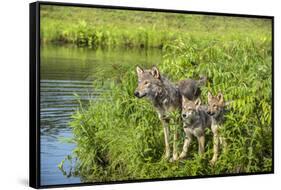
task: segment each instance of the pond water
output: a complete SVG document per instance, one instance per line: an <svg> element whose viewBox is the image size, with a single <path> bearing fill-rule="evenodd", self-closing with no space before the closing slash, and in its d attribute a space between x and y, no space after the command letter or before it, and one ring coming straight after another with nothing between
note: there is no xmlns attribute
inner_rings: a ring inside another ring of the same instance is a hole
<svg viewBox="0 0 281 190"><path fill-rule="evenodd" d="M88 48L80 48L73 46L45 46L41 48L40 89L41 102L40 103L40 125L41 137L40 141L41 149L41 185L52 185L63 184L80 183L81 179L78 177L63 175L63 172L59 170L58 165L67 155L70 155L76 144L71 143L67 143L62 140L64 138L72 138L72 133L69 124L71 120L71 116L79 106L76 98L74 94L78 94L85 104L91 99L97 98L105 90L94 89L93 84L94 80L99 78L115 80L121 76L125 69L134 69L136 65L156 65L161 62L161 50L126 50L122 49L104 50L100 49L96 50ZM71 163L66 163L63 168L68 173L71 169Z"/></svg>

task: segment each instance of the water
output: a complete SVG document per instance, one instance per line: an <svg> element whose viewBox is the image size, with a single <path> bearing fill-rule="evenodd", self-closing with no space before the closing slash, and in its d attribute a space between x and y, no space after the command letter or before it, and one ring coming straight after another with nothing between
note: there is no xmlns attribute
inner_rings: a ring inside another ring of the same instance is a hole
<svg viewBox="0 0 281 190"><path fill-rule="evenodd" d="M157 65L161 60L161 55L160 51L128 50L122 50L118 49L112 50L96 50L83 48L79 48L71 46L46 46L41 48L41 68L40 72L41 76L40 85L41 100L40 105L41 113L40 115L41 129L41 185L53 185L62 184L81 183L80 177L67 177L59 170L58 165L69 153L70 155L76 144L66 143L60 139L72 137L72 133L69 124L72 114L79 106L74 93L78 94L85 104L90 99L98 98L99 94L103 93L104 89L94 89L93 81L98 78L109 79L114 80L120 76L120 72L124 72L124 68L134 69L136 65ZM67 162L64 166L64 170L69 172L71 168L71 164Z"/></svg>

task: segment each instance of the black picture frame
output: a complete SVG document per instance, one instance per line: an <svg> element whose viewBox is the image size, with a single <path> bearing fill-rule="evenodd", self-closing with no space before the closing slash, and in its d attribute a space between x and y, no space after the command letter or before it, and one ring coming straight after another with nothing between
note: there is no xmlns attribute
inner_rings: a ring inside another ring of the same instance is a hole
<svg viewBox="0 0 281 190"><path fill-rule="evenodd" d="M230 13L206 12L181 10L171 10L151 8L132 7L116 6L100 5L84 4L40 1L29 4L29 45L30 72L29 77L29 128L29 185L34 188L45 188L62 187L83 186L94 185L113 184L130 183L154 181L181 180L199 178L221 177L242 176L247 175L270 174L274 174L274 18L273 16L238 14ZM156 12L181 13L190 14L210 15L221 16L241 17L248 18L255 18L270 19L272 24L272 79L272 140L272 168L270 172L245 173L233 174L205 175L207 176L180 177L152 179L119 181L105 182L85 183L54 185L41 185L40 182L40 5L70 6L73 7L82 7L106 9L129 10L134 10Z"/></svg>

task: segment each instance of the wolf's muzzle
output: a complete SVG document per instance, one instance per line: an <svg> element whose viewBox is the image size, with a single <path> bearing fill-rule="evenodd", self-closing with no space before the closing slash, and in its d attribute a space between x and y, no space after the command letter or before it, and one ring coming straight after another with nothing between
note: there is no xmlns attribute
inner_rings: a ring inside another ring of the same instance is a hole
<svg viewBox="0 0 281 190"><path fill-rule="evenodd" d="M135 91L134 94L136 97L139 97L139 92Z"/></svg>
<svg viewBox="0 0 281 190"><path fill-rule="evenodd" d="M216 113L209 111L207 111L207 115L208 113L211 117L212 116Z"/></svg>
<svg viewBox="0 0 281 190"><path fill-rule="evenodd" d="M141 98L145 96L147 94L141 94L137 91L135 91L134 94L136 97Z"/></svg>

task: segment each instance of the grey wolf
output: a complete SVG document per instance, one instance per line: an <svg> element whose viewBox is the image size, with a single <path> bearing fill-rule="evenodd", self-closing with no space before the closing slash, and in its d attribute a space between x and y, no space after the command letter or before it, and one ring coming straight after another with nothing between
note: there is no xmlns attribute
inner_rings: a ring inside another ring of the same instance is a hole
<svg viewBox="0 0 281 190"><path fill-rule="evenodd" d="M199 86L204 83L205 78L203 78L198 81L188 79L181 81L176 85L169 81L167 78L160 74L159 70L154 66L150 69L143 69L137 65L136 69L138 80L138 85L134 93L135 96L139 98L147 97L151 102L155 108L158 114L160 120L163 126L164 133L165 147L165 158L170 159L169 132L169 113L176 111L181 112L181 96L184 96L191 100L196 99L200 94L200 90ZM174 135L173 146L173 160L178 159L176 142L178 137L178 135L175 131Z"/></svg>
<svg viewBox="0 0 281 190"><path fill-rule="evenodd" d="M218 158L219 150L221 145L226 146L226 143L225 138L224 138L219 134L219 130L222 126L224 119L225 107L228 103L227 104L224 100L223 94L219 92L217 96L213 96L209 91L208 93L208 109L207 113L211 116L212 124L211 123L211 128L213 135L213 156L211 161L210 161L213 166L216 162Z"/></svg>
<svg viewBox="0 0 281 190"><path fill-rule="evenodd" d="M183 149L178 159L182 159L186 157L188 152L188 149L194 135L197 138L198 142L198 151L201 156L204 152L205 140L205 129L209 127L210 129L212 121L211 117L207 112L206 108L203 106L201 106L201 101L199 98L196 100L189 100L184 97L182 97L182 112L181 117L182 115L183 126L185 134L185 138L184 142Z"/></svg>

